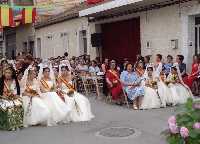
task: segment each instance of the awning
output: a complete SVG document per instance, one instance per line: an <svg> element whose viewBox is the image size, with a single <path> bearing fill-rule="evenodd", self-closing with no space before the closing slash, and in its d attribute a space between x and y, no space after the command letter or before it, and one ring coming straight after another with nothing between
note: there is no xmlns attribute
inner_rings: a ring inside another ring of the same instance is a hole
<svg viewBox="0 0 200 144"><path fill-rule="evenodd" d="M112 0L114 1L107 2L96 6L79 11L79 16L81 17L85 16L90 17L94 17L96 18L101 17L105 18L109 15L111 15L111 17L116 14L119 15L123 15L123 13L125 13L127 14L139 12L146 11L154 9L158 9L163 7L186 2L193 1L191 0Z"/></svg>
<svg viewBox="0 0 200 144"><path fill-rule="evenodd" d="M107 2L93 7L80 11L79 14L80 17L86 16L97 13L112 9L120 7L127 5L136 3L144 0L112 0L114 1Z"/></svg>

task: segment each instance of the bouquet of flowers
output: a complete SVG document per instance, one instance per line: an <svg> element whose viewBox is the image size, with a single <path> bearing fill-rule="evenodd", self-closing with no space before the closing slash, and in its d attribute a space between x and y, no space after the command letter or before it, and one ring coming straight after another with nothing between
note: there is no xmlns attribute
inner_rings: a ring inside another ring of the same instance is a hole
<svg viewBox="0 0 200 144"><path fill-rule="evenodd" d="M158 88L157 83L156 81L151 81L150 84L151 87L155 89L157 89Z"/></svg>
<svg viewBox="0 0 200 144"><path fill-rule="evenodd" d="M28 89L24 90L28 93L29 93L33 96L37 96L38 94L38 92L37 91L32 89L30 89L26 90Z"/></svg>
<svg viewBox="0 0 200 144"><path fill-rule="evenodd" d="M187 103L184 106L180 107L180 113L175 116L171 116L168 120L168 125L169 129L162 133L165 134L167 136L167 140L169 144L200 144L200 101L194 102L193 99L188 99Z"/></svg>
<svg viewBox="0 0 200 144"><path fill-rule="evenodd" d="M114 87L118 84L118 80L115 80L112 82Z"/></svg>
<svg viewBox="0 0 200 144"><path fill-rule="evenodd" d="M168 86L170 83L170 81L166 80L164 83Z"/></svg>
<svg viewBox="0 0 200 144"><path fill-rule="evenodd" d="M172 81L177 81L178 79L177 75L173 74L171 78Z"/></svg>
<svg viewBox="0 0 200 144"><path fill-rule="evenodd" d="M74 89L69 89L68 93L67 94L68 96L72 96L74 93L75 92Z"/></svg>
<svg viewBox="0 0 200 144"><path fill-rule="evenodd" d="M50 92L53 92L55 90L55 86L53 86L50 88Z"/></svg>

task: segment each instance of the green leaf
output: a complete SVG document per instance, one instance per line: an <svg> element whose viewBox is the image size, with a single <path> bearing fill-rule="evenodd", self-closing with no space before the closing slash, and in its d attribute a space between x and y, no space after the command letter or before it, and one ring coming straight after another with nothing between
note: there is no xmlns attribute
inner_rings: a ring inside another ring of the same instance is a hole
<svg viewBox="0 0 200 144"><path fill-rule="evenodd" d="M191 130L189 134L191 138L193 138L194 139L198 137L198 134L196 130Z"/></svg>

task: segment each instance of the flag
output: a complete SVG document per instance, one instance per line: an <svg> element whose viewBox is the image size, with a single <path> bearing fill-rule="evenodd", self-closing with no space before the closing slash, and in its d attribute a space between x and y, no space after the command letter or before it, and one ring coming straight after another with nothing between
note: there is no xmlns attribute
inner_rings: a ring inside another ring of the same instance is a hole
<svg viewBox="0 0 200 144"><path fill-rule="evenodd" d="M22 23L25 24L31 23L35 23L36 19L36 8L30 7L26 7L28 8L23 8L22 13Z"/></svg>
<svg viewBox="0 0 200 144"><path fill-rule="evenodd" d="M9 26L14 26L14 23L13 12L11 8L7 6L1 6L0 9L0 27Z"/></svg>
<svg viewBox="0 0 200 144"><path fill-rule="evenodd" d="M87 3L90 4L96 4L105 0L87 0Z"/></svg>

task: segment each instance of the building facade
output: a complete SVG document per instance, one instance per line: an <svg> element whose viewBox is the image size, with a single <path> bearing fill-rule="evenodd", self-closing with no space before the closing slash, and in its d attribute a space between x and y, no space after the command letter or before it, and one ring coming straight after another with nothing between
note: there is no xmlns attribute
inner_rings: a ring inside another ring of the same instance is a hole
<svg viewBox="0 0 200 144"><path fill-rule="evenodd" d="M86 17L85 16L90 18L90 28L97 32L102 34L102 55L106 57L110 56L110 58L118 58L121 53L122 57L126 56L127 57L131 57L135 56L140 53L145 56L146 55L152 55L152 59L154 59L157 53L163 54L164 58L169 54L175 57L177 54L181 54L185 56L185 62L190 66L192 62L192 56L195 54L200 53L200 46L199 42L200 37L199 24L200 8L200 4L199 0L188 0L181 1L175 0L171 1L157 0L146 1L148 0L119 1L118 1L115 0L102 4L80 11L78 15ZM110 55L113 51L118 51L117 54ZM127 32L125 33L119 30L122 29ZM117 29L116 25L120 26L118 31ZM116 29L110 30L108 28L112 29L113 26ZM135 27L138 30L134 30ZM138 40L140 41L138 45ZM190 67L187 68L190 70ZM127 22L132 21L134 22ZM122 51L125 50L126 52Z"/></svg>
<svg viewBox="0 0 200 144"><path fill-rule="evenodd" d="M81 5L80 7L76 7L72 9L67 10L67 11L49 19L47 21L41 22L35 25L35 36L36 56L38 57L45 58L61 56L65 53L63 52L68 52L70 57L75 56L79 56L85 54L89 54L93 58L95 58L97 54L96 53L96 49L91 46L91 40L90 42L92 32L90 30L90 25L87 17L79 17L78 13L80 9L84 9Z"/></svg>
<svg viewBox="0 0 200 144"><path fill-rule="evenodd" d="M28 24L24 25L21 25L17 27L4 27L3 30L3 35L1 40L0 38L0 54L1 56L5 56L10 59L15 57L18 53L23 51L33 53L34 51L34 37L33 39L34 34L34 30L32 24ZM7 0L7 1L3 3L11 6L11 7L16 5L19 6L30 6L34 4L33 1L34 0ZM18 11L12 11L14 12L14 16L20 15L20 12Z"/></svg>

